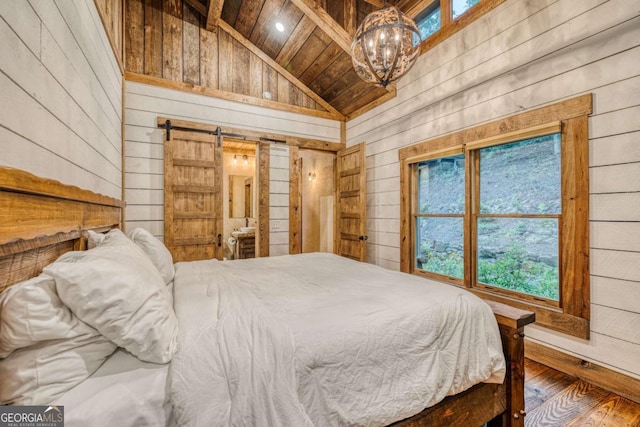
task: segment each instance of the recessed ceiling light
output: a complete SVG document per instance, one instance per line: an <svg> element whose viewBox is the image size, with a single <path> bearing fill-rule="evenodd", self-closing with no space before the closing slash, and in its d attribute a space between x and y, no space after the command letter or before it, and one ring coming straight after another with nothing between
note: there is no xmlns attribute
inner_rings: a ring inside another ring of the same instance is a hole
<svg viewBox="0 0 640 427"><path fill-rule="evenodd" d="M283 24L279 22L278 21L275 25L277 30L280 32L283 32L284 30L285 29Z"/></svg>

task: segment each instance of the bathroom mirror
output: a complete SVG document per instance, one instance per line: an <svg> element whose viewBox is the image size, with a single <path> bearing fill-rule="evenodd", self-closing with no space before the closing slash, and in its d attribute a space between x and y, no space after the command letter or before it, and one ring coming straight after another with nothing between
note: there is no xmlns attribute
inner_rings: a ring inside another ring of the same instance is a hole
<svg viewBox="0 0 640 427"><path fill-rule="evenodd" d="M254 181L253 177L249 176L229 175L229 218L252 218L254 215L253 190L254 192Z"/></svg>

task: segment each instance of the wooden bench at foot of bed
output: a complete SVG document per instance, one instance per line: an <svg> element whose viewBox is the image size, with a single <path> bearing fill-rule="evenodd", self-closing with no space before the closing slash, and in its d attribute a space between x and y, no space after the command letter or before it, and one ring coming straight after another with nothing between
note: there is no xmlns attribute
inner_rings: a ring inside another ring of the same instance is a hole
<svg viewBox="0 0 640 427"><path fill-rule="evenodd" d="M441 402L408 419L392 424L393 427L422 427L481 426L487 423L489 427L524 427L525 408L524 399L524 326L535 322L535 314L492 301L486 301L491 307L498 322L507 369L504 384L491 384L481 383L463 392L446 398Z"/></svg>

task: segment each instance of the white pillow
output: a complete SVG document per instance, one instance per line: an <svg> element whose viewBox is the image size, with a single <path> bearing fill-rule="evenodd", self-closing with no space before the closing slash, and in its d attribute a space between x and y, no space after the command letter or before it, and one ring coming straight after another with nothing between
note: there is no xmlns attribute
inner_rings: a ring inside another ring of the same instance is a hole
<svg viewBox="0 0 640 427"><path fill-rule="evenodd" d="M87 243L87 247L88 249L92 249L102 244L106 236L105 234L96 232L92 230L87 230L87 236L88 234Z"/></svg>
<svg viewBox="0 0 640 427"><path fill-rule="evenodd" d="M47 405L55 402L65 393L86 379L101 366L107 357L116 349L116 345L100 335L83 335L75 338L41 342L37 345L17 350L10 354L8 358L0 360L0 404L21 405Z"/></svg>
<svg viewBox="0 0 640 427"><path fill-rule="evenodd" d="M119 230L111 230L106 236L101 246L82 252L69 252L63 255L54 263L43 270L55 278L57 290L62 301L82 320L98 330L103 335L144 361L156 363L168 363L175 353L177 342L177 320L169 299L168 291L161 276L144 252L131 241Z"/></svg>
<svg viewBox="0 0 640 427"><path fill-rule="evenodd" d="M166 284L169 284L173 279L175 272L172 255L163 243L148 231L142 228L136 228L128 233L127 236L143 250L161 274Z"/></svg>
<svg viewBox="0 0 640 427"><path fill-rule="evenodd" d="M64 305L56 293L54 279L43 274L37 277L15 285L0 295L0 388L0 404L25 405L41 405L51 403L64 393L84 380L95 371L116 348L116 345L103 336L97 331L81 321Z"/></svg>

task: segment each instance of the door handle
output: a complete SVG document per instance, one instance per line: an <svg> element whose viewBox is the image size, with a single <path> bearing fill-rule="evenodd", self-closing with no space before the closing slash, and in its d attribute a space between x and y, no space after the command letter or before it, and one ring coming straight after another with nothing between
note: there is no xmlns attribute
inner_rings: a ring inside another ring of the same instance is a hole
<svg viewBox="0 0 640 427"><path fill-rule="evenodd" d="M223 235L219 234L217 236L217 246L220 247L222 246L222 236Z"/></svg>
<svg viewBox="0 0 640 427"><path fill-rule="evenodd" d="M361 235L360 237L359 235L359 240L363 241L367 241L368 240L368 236L366 235Z"/></svg>

